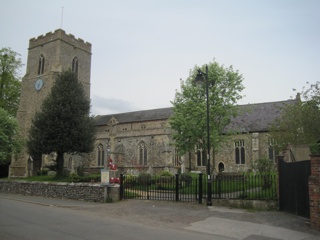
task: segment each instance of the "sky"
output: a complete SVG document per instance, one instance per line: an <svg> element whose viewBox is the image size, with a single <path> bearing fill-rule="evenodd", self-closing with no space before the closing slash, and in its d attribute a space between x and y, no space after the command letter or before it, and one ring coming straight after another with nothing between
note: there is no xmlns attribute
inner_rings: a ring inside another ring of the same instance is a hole
<svg viewBox="0 0 320 240"><path fill-rule="evenodd" d="M115 1L107 0L0 0L0 48L7 47L20 54L22 62L26 65L29 40L60 28L71 34L92 44L91 75L91 115L102 115L169 107L174 99L176 91L180 89L180 79L185 80L189 75L189 71L196 65L201 66L214 60L226 67L231 65L243 75L245 90L241 93L243 97L237 104L247 104L287 100L295 96L294 88L300 91L307 82L312 83L319 81L320 61L320 0L119 0ZM21 70L21 78L25 73L25 65Z"/></svg>

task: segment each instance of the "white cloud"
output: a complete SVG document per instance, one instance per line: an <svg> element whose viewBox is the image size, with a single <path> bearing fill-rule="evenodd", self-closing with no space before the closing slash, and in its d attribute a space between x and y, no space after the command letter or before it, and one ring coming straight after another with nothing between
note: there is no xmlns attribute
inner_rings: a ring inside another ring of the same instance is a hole
<svg viewBox="0 0 320 240"><path fill-rule="evenodd" d="M128 112L138 110L138 107L134 105L134 103L128 101L120 100L122 99L108 98L102 97L97 95L93 95L93 97L91 101L92 108L91 113L94 115L105 115L115 113Z"/></svg>

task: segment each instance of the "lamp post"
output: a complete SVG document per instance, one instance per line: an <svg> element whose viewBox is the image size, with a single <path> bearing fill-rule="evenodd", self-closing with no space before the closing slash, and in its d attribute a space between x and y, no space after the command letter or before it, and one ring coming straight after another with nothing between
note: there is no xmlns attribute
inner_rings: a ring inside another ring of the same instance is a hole
<svg viewBox="0 0 320 240"><path fill-rule="evenodd" d="M206 97L207 123L207 178L208 176L207 183L207 206L212 206L212 181L210 171L210 132L209 113L209 94L208 89L209 85L208 74L208 67L206 64L206 68L205 73L198 69L198 73L195 79L195 83L197 84L201 84L204 82L204 78L205 78L206 90Z"/></svg>

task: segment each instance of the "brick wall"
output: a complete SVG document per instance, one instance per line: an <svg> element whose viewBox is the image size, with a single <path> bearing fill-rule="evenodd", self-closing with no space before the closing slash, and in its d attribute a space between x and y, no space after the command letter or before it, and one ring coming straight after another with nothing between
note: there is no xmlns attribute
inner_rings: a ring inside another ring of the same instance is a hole
<svg viewBox="0 0 320 240"><path fill-rule="evenodd" d="M0 192L15 194L19 194L33 196L40 196L52 198L61 198L77 200L85 201L98 202L104 202L104 187L101 187L100 184L82 183L63 183L41 182L16 181L10 180L0 180ZM119 188L115 186L116 187L108 187L108 196L113 202L119 200Z"/></svg>
<svg viewBox="0 0 320 240"><path fill-rule="evenodd" d="M309 195L310 203L309 201L310 209L310 222L312 227L318 230L320 230L320 155L312 155L311 158L311 174L309 178Z"/></svg>

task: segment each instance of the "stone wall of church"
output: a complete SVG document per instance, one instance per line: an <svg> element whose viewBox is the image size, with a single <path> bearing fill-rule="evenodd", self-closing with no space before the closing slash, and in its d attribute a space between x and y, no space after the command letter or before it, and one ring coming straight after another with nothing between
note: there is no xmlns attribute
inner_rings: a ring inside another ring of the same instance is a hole
<svg viewBox="0 0 320 240"><path fill-rule="evenodd" d="M105 161L110 157L118 166L121 169L126 173L132 173L138 171L150 171L150 167L155 168L151 171L159 171L174 167L174 147L170 145L171 141L171 131L167 126L167 121L154 121L135 123L118 124L111 126L106 125L97 127L97 136L95 146L95 151L90 156L90 166L92 167L97 165L98 161L98 149L101 145L104 149ZM140 161L140 149L142 143L147 151L146 164ZM107 146L109 146L111 151L108 157Z"/></svg>
<svg viewBox="0 0 320 240"><path fill-rule="evenodd" d="M217 171L219 169L219 165L221 162L224 166L224 172L232 172L247 171L251 169L251 165L255 160L263 158L268 158L268 149L269 145L268 143L269 137L268 133L262 133L254 133L236 134L229 137L226 142L222 144L222 148L216 153L216 157L215 162ZM245 150L245 162L241 164L237 164L235 158L235 144L239 142L239 141L243 141L243 146Z"/></svg>
<svg viewBox="0 0 320 240"><path fill-rule="evenodd" d="M111 148L110 156L124 173L136 173L140 171L152 171L152 173L158 172L165 169L173 172L177 172L181 166L179 165L183 160L185 169L189 170L191 165L191 170L206 172L206 166L197 166L197 157L196 150L186 154L183 158L179 158L180 162L177 164L175 153L175 149L172 144L171 131L165 120L160 121L156 121L126 124L118 124L111 126L106 125L97 127L98 132L95 153L91 153L91 167L96 166L98 157L97 150L100 143L106 150L108 144ZM226 141L222 145L215 155L215 170L219 173L219 167L223 166L223 172L232 172L247 171L252 169L251 165L254 160L268 157L269 138L268 133L263 132L261 133L252 133L238 134L226 137ZM235 143L241 141L245 154L244 162L237 164L235 157ZM147 148L148 155L147 165L144 165L139 162L139 143L144 143Z"/></svg>

